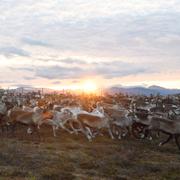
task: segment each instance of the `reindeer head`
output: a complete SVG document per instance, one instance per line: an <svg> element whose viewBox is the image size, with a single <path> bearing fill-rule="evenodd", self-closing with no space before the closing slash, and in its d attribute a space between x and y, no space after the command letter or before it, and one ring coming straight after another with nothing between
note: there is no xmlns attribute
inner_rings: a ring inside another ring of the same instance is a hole
<svg viewBox="0 0 180 180"><path fill-rule="evenodd" d="M69 109L65 109L64 112L65 115L72 116L73 114Z"/></svg>

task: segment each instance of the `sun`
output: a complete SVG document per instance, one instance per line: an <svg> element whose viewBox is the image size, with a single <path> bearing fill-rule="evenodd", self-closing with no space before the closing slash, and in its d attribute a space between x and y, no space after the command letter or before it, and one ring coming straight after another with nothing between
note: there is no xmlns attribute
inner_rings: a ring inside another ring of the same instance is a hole
<svg viewBox="0 0 180 180"><path fill-rule="evenodd" d="M94 84L96 83L90 80L85 81L82 85L82 87L83 91L91 93L96 92L97 88L98 89L96 84Z"/></svg>

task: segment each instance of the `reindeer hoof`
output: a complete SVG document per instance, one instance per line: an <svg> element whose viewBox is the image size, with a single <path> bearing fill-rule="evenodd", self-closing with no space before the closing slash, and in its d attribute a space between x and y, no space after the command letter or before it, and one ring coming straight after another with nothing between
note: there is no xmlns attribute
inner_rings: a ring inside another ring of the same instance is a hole
<svg viewBox="0 0 180 180"><path fill-rule="evenodd" d="M142 134L140 135L141 139L144 139L146 137L144 136L146 135Z"/></svg>
<svg viewBox="0 0 180 180"><path fill-rule="evenodd" d="M152 137L149 137L149 140L152 141Z"/></svg>
<svg viewBox="0 0 180 180"><path fill-rule="evenodd" d="M125 137L126 135L126 133L123 133L122 136Z"/></svg>
<svg viewBox="0 0 180 180"><path fill-rule="evenodd" d="M158 146L161 147L162 146L162 142L160 142Z"/></svg>

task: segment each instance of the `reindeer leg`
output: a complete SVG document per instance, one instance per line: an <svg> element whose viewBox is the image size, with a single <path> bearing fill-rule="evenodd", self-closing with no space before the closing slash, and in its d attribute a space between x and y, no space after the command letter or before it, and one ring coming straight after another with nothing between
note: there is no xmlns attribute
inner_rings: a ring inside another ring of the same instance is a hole
<svg viewBox="0 0 180 180"><path fill-rule="evenodd" d="M82 132L86 137L89 141L90 142L91 142L93 137L92 134L91 130L87 127L83 127L82 125Z"/></svg>
<svg viewBox="0 0 180 180"><path fill-rule="evenodd" d="M110 126L108 128L109 135L111 136L111 139L115 139L112 133Z"/></svg>
<svg viewBox="0 0 180 180"><path fill-rule="evenodd" d="M63 123L60 123L60 127L65 130L69 132L71 134L73 134L73 131L71 131L67 128L65 127Z"/></svg>
<svg viewBox="0 0 180 180"><path fill-rule="evenodd" d="M113 134L118 135L119 134L118 130L117 130L115 125L112 125L112 133L115 133Z"/></svg>
<svg viewBox="0 0 180 180"><path fill-rule="evenodd" d="M102 137L102 132L101 134L99 130L95 130L97 131L93 132L92 136L93 136L94 139L97 135L101 135Z"/></svg>
<svg viewBox="0 0 180 180"><path fill-rule="evenodd" d="M90 142L92 142L92 137L87 133L85 134L87 138L89 141Z"/></svg>
<svg viewBox="0 0 180 180"><path fill-rule="evenodd" d="M33 127L35 131L38 136L38 137L41 142L41 136L39 131L38 126L36 126L34 125Z"/></svg>
<svg viewBox="0 0 180 180"><path fill-rule="evenodd" d="M16 135L15 130L16 132L16 127L17 125L16 124L12 124L11 127L11 136L15 137Z"/></svg>
<svg viewBox="0 0 180 180"><path fill-rule="evenodd" d="M6 128L6 136L9 130L9 126L6 122L5 126Z"/></svg>
<svg viewBox="0 0 180 180"><path fill-rule="evenodd" d="M175 136L175 140L177 147L178 145L179 151L180 149L180 145L178 139L179 137L180 136L176 134Z"/></svg>
<svg viewBox="0 0 180 180"><path fill-rule="evenodd" d="M159 131L156 133L156 137L159 138L160 136L160 131Z"/></svg>
<svg viewBox="0 0 180 180"><path fill-rule="evenodd" d="M3 136L4 132L4 127L5 126L1 125L1 133Z"/></svg>
<svg viewBox="0 0 180 180"><path fill-rule="evenodd" d="M89 131L86 127L85 130L86 128L85 133L85 134L87 138L89 141L90 142L91 142L93 137L92 136L92 132L91 132L89 128Z"/></svg>
<svg viewBox="0 0 180 180"><path fill-rule="evenodd" d="M85 125L83 125L80 121L79 124L82 132L86 137L89 141L90 142L92 142L92 138L91 133L92 135L91 131L89 132L87 128L86 129ZM89 130L90 130L90 129L89 128Z"/></svg>
<svg viewBox="0 0 180 180"><path fill-rule="evenodd" d="M81 123L77 120L75 121L79 126L79 128L77 129L74 128L75 131L78 132L82 132L82 130L83 128Z"/></svg>
<svg viewBox="0 0 180 180"><path fill-rule="evenodd" d="M77 136L78 133L78 130L74 128L72 121L71 120L69 124L71 128Z"/></svg>
<svg viewBox="0 0 180 180"><path fill-rule="evenodd" d="M40 126L45 122L42 120L40 120L37 125L37 128L40 129Z"/></svg>
<svg viewBox="0 0 180 180"><path fill-rule="evenodd" d="M56 126L52 125L54 126L52 126L53 132L54 137L56 137Z"/></svg>
<svg viewBox="0 0 180 180"><path fill-rule="evenodd" d="M161 146L169 142L173 137L173 135L169 135L169 137L164 141L159 143L159 146Z"/></svg>
<svg viewBox="0 0 180 180"><path fill-rule="evenodd" d="M149 130L149 140L152 141L153 139L152 132L153 131Z"/></svg>
<svg viewBox="0 0 180 180"><path fill-rule="evenodd" d="M126 137L129 132L129 128L127 127L125 128L124 129L124 133L123 131L122 137Z"/></svg>
<svg viewBox="0 0 180 180"><path fill-rule="evenodd" d="M152 134L151 129L147 128L145 128L144 131L144 138L148 138L149 137L150 142L152 139Z"/></svg>
<svg viewBox="0 0 180 180"><path fill-rule="evenodd" d="M50 119L47 119L46 122L46 124L52 126L53 134L54 137L56 137L56 130L58 129L59 125L54 121ZM38 129L39 129L39 128L38 127Z"/></svg>
<svg viewBox="0 0 180 180"><path fill-rule="evenodd" d="M145 138L147 138L149 134L150 130L146 128L144 130L144 134Z"/></svg>
<svg viewBox="0 0 180 180"><path fill-rule="evenodd" d="M122 138L122 128L119 127L117 131L118 133L118 139L121 140Z"/></svg>
<svg viewBox="0 0 180 180"><path fill-rule="evenodd" d="M90 129L89 127L85 127L85 128L91 137L96 137L94 136L93 135L93 134Z"/></svg>
<svg viewBox="0 0 180 180"><path fill-rule="evenodd" d="M127 131L127 132L126 136L128 134L131 138L132 134L131 131L132 133L132 131L130 126L128 126L126 127Z"/></svg>

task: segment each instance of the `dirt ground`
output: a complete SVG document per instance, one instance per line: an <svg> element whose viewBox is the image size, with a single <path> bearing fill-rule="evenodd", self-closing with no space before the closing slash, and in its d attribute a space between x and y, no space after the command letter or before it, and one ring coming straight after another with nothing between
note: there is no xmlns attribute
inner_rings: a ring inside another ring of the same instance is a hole
<svg viewBox="0 0 180 180"><path fill-rule="evenodd" d="M56 139L52 135L52 130L48 128L42 128L40 136L44 138L40 141L36 135L25 135L24 129L18 129L16 136L4 135L6 134L0 136L0 180L7 180L11 179L20 180L40 180L83 179L87 180L92 179L92 180L107 179L118 179L122 180L131 179L154 179L152 180L160 179L164 180L175 179L180 179L180 152L173 141L171 143L162 147L157 146L160 140L165 138L161 136L160 138L153 141L143 140L139 140L129 137L122 140L111 140L107 135L102 137L102 136L97 137L93 142L88 142L86 138L82 135L71 135L63 131L59 131Z"/></svg>

